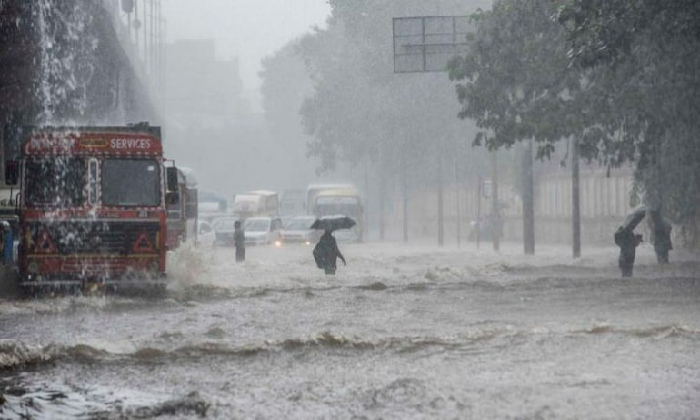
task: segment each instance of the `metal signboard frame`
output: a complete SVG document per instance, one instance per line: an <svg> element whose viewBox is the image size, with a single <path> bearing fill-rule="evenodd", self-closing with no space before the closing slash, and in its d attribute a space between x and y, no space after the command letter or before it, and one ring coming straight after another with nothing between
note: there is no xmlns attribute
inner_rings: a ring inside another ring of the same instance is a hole
<svg viewBox="0 0 700 420"><path fill-rule="evenodd" d="M421 17L409 17L393 18L393 29L394 73L434 72L445 71L447 63L452 57L467 52L467 34L474 30L468 16L423 16Z"/></svg>

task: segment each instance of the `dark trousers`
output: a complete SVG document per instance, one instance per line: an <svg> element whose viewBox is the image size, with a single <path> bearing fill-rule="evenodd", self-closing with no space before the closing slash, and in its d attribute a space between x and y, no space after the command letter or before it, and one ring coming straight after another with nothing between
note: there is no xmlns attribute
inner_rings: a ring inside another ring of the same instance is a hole
<svg viewBox="0 0 700 420"><path fill-rule="evenodd" d="M668 264L669 262L669 250L666 248L656 248L655 246L655 251L657 259L658 264Z"/></svg>
<svg viewBox="0 0 700 420"><path fill-rule="evenodd" d="M622 277L632 277L633 273L633 267L635 259L635 254L629 252L621 252L619 257L618 262Z"/></svg>
<svg viewBox="0 0 700 420"><path fill-rule="evenodd" d="M245 261L245 248L243 247L237 247L235 253L235 258L236 262L240 262Z"/></svg>

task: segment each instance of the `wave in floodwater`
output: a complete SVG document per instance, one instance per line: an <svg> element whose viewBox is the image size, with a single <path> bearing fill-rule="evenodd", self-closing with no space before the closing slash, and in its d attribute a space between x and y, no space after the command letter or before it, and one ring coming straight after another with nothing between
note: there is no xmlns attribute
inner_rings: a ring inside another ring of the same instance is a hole
<svg viewBox="0 0 700 420"><path fill-rule="evenodd" d="M144 362L168 360L172 361L210 356L237 357L252 357L269 353L288 352L309 352L329 350L343 350L406 353L417 352L437 347L446 350L457 350L498 340L516 340L520 341L530 339L540 340L548 335L555 337L559 334L540 327L522 331L510 325L478 328L454 337L386 337L373 339L346 336L325 332L311 337L271 340L260 343L236 346L219 339L215 333L209 334L211 340L167 347L148 345L121 351L110 350L93 344L81 343L68 345L56 343L43 346L34 346L14 341L0 341L0 371L39 366L50 363L65 361L74 363L117 362ZM563 335L569 338L608 335L629 339L683 339L700 340L700 331L680 325L666 325L627 329L605 324L597 324L585 329L569 331ZM186 337L181 336L182 341L187 341Z"/></svg>
<svg viewBox="0 0 700 420"><path fill-rule="evenodd" d="M187 257L181 259L164 296L135 296L131 294L109 294L105 296L77 296L73 295L49 297L38 299L0 299L0 315L9 316L36 315L53 315L75 310L88 310L115 311L135 309L156 304L165 306L186 304L190 302L241 299L263 299L276 295L301 295L308 299L320 297L325 293L347 290L354 290L368 293L417 294L433 292L439 290L459 291L463 290L470 291L543 290L590 288L629 288L632 284L637 288L643 286L657 287L662 285L687 290L692 293L700 287L700 278L676 277L663 279L651 278L624 279L613 277L564 277L542 272L516 278L477 276L467 275L463 277L454 276L438 278L430 276L432 281L420 275L398 279L371 275L363 275L331 281L301 280L295 276L282 276L286 281L277 280L266 283L255 281L245 283L232 281L226 282L211 280L211 273L204 262L205 257L196 251L189 250L180 252Z"/></svg>
<svg viewBox="0 0 700 420"><path fill-rule="evenodd" d="M100 420L137 419L162 418L164 416L175 416L179 418L205 418L211 405L203 399L198 392L191 392L183 396L160 395L134 391L119 391L100 389L85 389L62 383L58 380L20 385L12 382L4 383L0 380L2 386L4 402L0 407L0 418L18 420L39 418L60 419L75 418Z"/></svg>

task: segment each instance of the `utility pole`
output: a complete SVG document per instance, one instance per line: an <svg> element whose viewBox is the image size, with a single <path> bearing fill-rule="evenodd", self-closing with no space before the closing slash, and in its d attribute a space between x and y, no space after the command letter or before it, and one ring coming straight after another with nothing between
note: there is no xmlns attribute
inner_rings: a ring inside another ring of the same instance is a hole
<svg viewBox="0 0 700 420"><path fill-rule="evenodd" d="M498 186L498 178L497 153L495 150L491 152L492 180L491 184L492 194L491 223L491 233L494 251L499 251L500 247L500 234L501 218L499 205Z"/></svg>
<svg viewBox="0 0 700 420"><path fill-rule="evenodd" d="M457 164L458 160L456 156L454 159L454 169L455 191L456 213L457 239L457 244L458 248L461 248L461 222L459 190L459 185L458 168Z"/></svg>
<svg viewBox="0 0 700 420"><path fill-rule="evenodd" d="M571 140L572 144L572 220L573 258L579 258L581 255L581 231L580 208L580 184L579 163L578 140L574 138Z"/></svg>
<svg viewBox="0 0 700 420"><path fill-rule="evenodd" d="M479 249L480 243L481 219L481 201L483 178L479 175L476 191L476 223L475 227L476 231L476 248Z"/></svg>
<svg viewBox="0 0 700 420"><path fill-rule="evenodd" d="M142 4L143 36L143 58L144 70L148 76L148 41L149 35L148 31L149 29L149 25L147 11L147 7L146 0L143 0Z"/></svg>
<svg viewBox="0 0 700 420"><path fill-rule="evenodd" d="M437 181L438 185L437 196L437 208L438 238L438 246L444 246L444 205L443 201L444 191L443 181L442 166L442 160L440 155L438 155L437 160Z"/></svg>
<svg viewBox="0 0 700 420"><path fill-rule="evenodd" d="M406 153L402 153L401 170L402 194L402 201L403 223L403 241L408 243L408 209L407 207L408 203L407 180L407 172Z"/></svg>
<svg viewBox="0 0 700 420"><path fill-rule="evenodd" d="M136 47L136 55L138 58L139 54L139 30L141 26L141 22L139 20L138 5L138 1L134 1L134 43Z"/></svg>
<svg viewBox="0 0 700 420"><path fill-rule="evenodd" d="M535 255L535 230L534 207L534 190L533 167L533 140L529 139L526 145L523 160L523 227L524 253L527 255Z"/></svg>
<svg viewBox="0 0 700 420"><path fill-rule="evenodd" d="M379 236L382 241L385 239L385 201L386 179L386 172L385 167L383 164L381 169L380 167L379 193Z"/></svg>
<svg viewBox="0 0 700 420"><path fill-rule="evenodd" d="M369 217L368 206L370 190L369 187L369 174L368 176L369 157L366 157L364 164L364 206L362 210L363 214L364 224L364 229L362 233L365 238L367 237L369 230Z"/></svg>

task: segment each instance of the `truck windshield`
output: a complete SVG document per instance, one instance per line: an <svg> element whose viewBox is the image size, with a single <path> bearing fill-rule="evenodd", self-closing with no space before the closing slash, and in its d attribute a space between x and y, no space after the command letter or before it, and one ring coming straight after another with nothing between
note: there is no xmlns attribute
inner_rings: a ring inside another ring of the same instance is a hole
<svg viewBox="0 0 700 420"><path fill-rule="evenodd" d="M161 200L160 175L158 162L154 160L142 159L105 159L102 164L101 182L102 194L102 204L110 206L158 206Z"/></svg>
<svg viewBox="0 0 700 420"><path fill-rule="evenodd" d="M87 167L85 159L80 158L54 156L49 159L27 160L25 167L26 179L25 203L30 206L47 206L59 208L82 206L85 200L85 195Z"/></svg>
<svg viewBox="0 0 700 420"><path fill-rule="evenodd" d="M266 232L270 230L271 219L247 219L244 225L244 230L251 232Z"/></svg>
<svg viewBox="0 0 700 420"><path fill-rule="evenodd" d="M356 218L359 213L359 203L357 199L353 197L317 197L315 212L317 216L344 215Z"/></svg>
<svg viewBox="0 0 700 420"><path fill-rule="evenodd" d="M309 230L315 221L315 217L296 217L289 220L287 224L285 225L285 229L290 230Z"/></svg>

